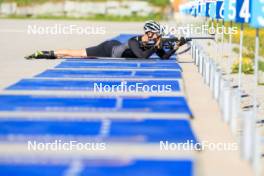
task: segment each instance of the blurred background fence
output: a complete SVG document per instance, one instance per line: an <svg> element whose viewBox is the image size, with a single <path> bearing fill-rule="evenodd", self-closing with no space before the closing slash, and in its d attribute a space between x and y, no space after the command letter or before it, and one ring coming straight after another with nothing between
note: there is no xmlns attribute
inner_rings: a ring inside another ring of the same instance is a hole
<svg viewBox="0 0 264 176"><path fill-rule="evenodd" d="M40 17L47 17L76 18L90 18L100 19L100 17L103 19L108 16L123 17L139 17L134 19L134 21L141 20L139 19L145 20L146 17L157 19L163 19L168 17L172 15L172 5L173 1L167 0L82 0L78 1L60 0L35 0L37 1L29 0L2 0L0 3L0 15L3 17Z"/></svg>

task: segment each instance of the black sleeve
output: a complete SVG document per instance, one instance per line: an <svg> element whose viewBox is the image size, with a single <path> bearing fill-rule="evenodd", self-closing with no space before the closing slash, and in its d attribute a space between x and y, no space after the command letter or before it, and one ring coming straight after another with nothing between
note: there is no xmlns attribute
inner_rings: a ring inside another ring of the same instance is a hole
<svg viewBox="0 0 264 176"><path fill-rule="evenodd" d="M140 47L140 45L139 40L138 42L135 38L131 38L128 43L129 45L129 47L136 56L138 58L148 58L153 54L157 51L156 50L155 47L154 47L144 50Z"/></svg>
<svg viewBox="0 0 264 176"><path fill-rule="evenodd" d="M176 50L174 49L172 49L166 52L164 49L158 49L156 52L157 55L162 59L166 60L170 58L174 53L175 55Z"/></svg>

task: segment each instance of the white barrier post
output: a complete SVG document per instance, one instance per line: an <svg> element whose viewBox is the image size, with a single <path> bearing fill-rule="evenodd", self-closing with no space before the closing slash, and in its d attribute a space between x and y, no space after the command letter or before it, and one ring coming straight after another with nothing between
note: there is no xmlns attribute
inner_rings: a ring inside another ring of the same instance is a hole
<svg viewBox="0 0 264 176"><path fill-rule="evenodd" d="M202 53L201 54L203 59L202 68L202 73L201 73L203 77L203 78L205 82L205 77L204 79L205 75L206 69L205 71L206 67L205 69L206 65L206 59Z"/></svg>
<svg viewBox="0 0 264 176"><path fill-rule="evenodd" d="M205 56L206 60L206 64L205 69L206 70L205 73L205 82L208 86L210 82L210 59L209 61L208 57Z"/></svg>
<svg viewBox="0 0 264 176"><path fill-rule="evenodd" d="M217 64L215 71L215 79L214 77L215 81L214 88L214 93L213 91L214 95L214 97L217 101L219 97L220 87L220 80L221 70Z"/></svg>
<svg viewBox="0 0 264 176"><path fill-rule="evenodd" d="M255 150L253 157L253 168L254 166L255 174L256 176L260 176L262 172L261 163L262 153L261 151L263 143L262 141L262 137L260 131L257 129L255 132L255 142L254 147L255 145L254 152Z"/></svg>
<svg viewBox="0 0 264 176"><path fill-rule="evenodd" d="M219 81L218 92L218 96L216 100L217 100L218 104L220 104L221 93L222 89L221 91L222 87L222 82L223 78L222 71L220 68L218 74L219 74L218 77Z"/></svg>
<svg viewBox="0 0 264 176"><path fill-rule="evenodd" d="M253 134L253 132L252 128L254 128L254 126L252 126L252 119L254 112L252 111L243 111L245 112L241 112L242 121L242 125L243 133L241 141L241 150L242 158L246 160L251 160L252 158L253 142L252 138Z"/></svg>
<svg viewBox="0 0 264 176"><path fill-rule="evenodd" d="M214 78L213 92L213 96L214 100L216 96L216 88L218 83L217 80L217 70L218 72L217 68L217 64L215 64L214 75L213 74Z"/></svg>
<svg viewBox="0 0 264 176"><path fill-rule="evenodd" d="M198 55L199 49L198 51L198 46L196 44L195 49L195 58L196 62L195 63L198 67L199 63L199 59Z"/></svg>
<svg viewBox="0 0 264 176"><path fill-rule="evenodd" d="M206 58L203 54L204 60L204 64L203 68L204 66L203 73L203 80L206 85L206 77L208 69L207 66L208 68L207 64L208 66L208 58Z"/></svg>
<svg viewBox="0 0 264 176"><path fill-rule="evenodd" d="M206 67L208 67L208 63L209 61L207 57L206 57L204 53L203 54L203 59L204 57L203 62L204 60L203 65L203 70L202 74L204 79L204 83L206 83L206 76L209 69Z"/></svg>
<svg viewBox="0 0 264 176"><path fill-rule="evenodd" d="M203 71L204 59L203 54L202 56L201 51L200 49L198 53L200 54L198 54L199 58L199 72L201 75Z"/></svg>
<svg viewBox="0 0 264 176"><path fill-rule="evenodd" d="M213 91L214 82L215 80L214 81L215 68L215 64L212 58L210 58L211 63L210 66L210 82L209 86L212 91Z"/></svg>
<svg viewBox="0 0 264 176"><path fill-rule="evenodd" d="M219 101L218 99L220 106L220 107L223 113L224 109L224 100L225 96L224 98L224 92L226 88L227 86L228 88L228 81L223 77L221 78L220 87L220 92Z"/></svg>
<svg viewBox="0 0 264 176"><path fill-rule="evenodd" d="M256 172L258 172L257 163L255 163L255 160L257 153L258 152L254 150L257 148L257 131L256 127L257 117L258 110L257 96L258 78L258 74L259 54L259 29L256 29L255 49L255 57L254 74L254 94L253 92L254 102L253 101L254 106L253 111L254 111L252 119L252 125L254 125L252 130L253 136L252 135L253 145L252 151L253 155L252 162Z"/></svg>
<svg viewBox="0 0 264 176"><path fill-rule="evenodd" d="M195 64L196 60L195 55L195 44L193 40L191 44L191 50L192 48L191 52L192 50L192 58Z"/></svg>
<svg viewBox="0 0 264 176"><path fill-rule="evenodd" d="M198 62L197 60L198 64L197 66L198 68L198 73L200 69L200 61L201 63L200 58L201 60L200 55L200 47L201 46L197 47L197 55L196 53L197 58Z"/></svg>
<svg viewBox="0 0 264 176"><path fill-rule="evenodd" d="M241 95L240 96L240 91L238 89L234 89L232 92L231 101L231 115L230 124L232 133L235 135L237 130L237 125L238 115L240 111L240 105L239 98Z"/></svg>
<svg viewBox="0 0 264 176"><path fill-rule="evenodd" d="M224 121L228 123L230 120L231 102L230 104L231 98L230 98L231 96L231 90L229 84L228 80L227 82L226 80L226 84L223 90L223 115Z"/></svg>

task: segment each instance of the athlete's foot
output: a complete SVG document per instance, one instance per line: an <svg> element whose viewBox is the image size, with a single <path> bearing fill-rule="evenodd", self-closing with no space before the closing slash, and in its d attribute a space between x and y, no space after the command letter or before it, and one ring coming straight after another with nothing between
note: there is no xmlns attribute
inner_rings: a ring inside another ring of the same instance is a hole
<svg viewBox="0 0 264 176"><path fill-rule="evenodd" d="M45 58L44 53L42 51L38 51L30 55L25 57L27 59L41 59Z"/></svg>
<svg viewBox="0 0 264 176"><path fill-rule="evenodd" d="M54 59L56 58L53 51L38 51L30 55L25 57L25 59L31 60L32 59Z"/></svg>

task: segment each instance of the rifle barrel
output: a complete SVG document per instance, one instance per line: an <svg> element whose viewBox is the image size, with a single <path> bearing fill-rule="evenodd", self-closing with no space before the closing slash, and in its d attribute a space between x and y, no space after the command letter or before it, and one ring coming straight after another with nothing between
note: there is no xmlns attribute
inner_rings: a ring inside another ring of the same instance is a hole
<svg viewBox="0 0 264 176"><path fill-rule="evenodd" d="M201 37L187 37L186 36L185 41L188 42L192 40L215 40L215 37L213 36L203 36ZM163 46L169 46L167 42L176 43L174 42L179 42L180 40L180 38L176 37L165 37L167 38L162 38L162 42ZM155 45L155 42L152 41L152 42L147 43L146 46L150 47Z"/></svg>
<svg viewBox="0 0 264 176"><path fill-rule="evenodd" d="M211 37L205 36L203 37L188 37L184 38L188 41L195 40L214 40L215 38L216 37ZM166 42L176 42L180 40L181 39L176 37L173 37L169 38L163 38L162 40Z"/></svg>
<svg viewBox="0 0 264 176"><path fill-rule="evenodd" d="M216 38L214 37L186 37L192 40L206 39L210 39L214 40Z"/></svg>

